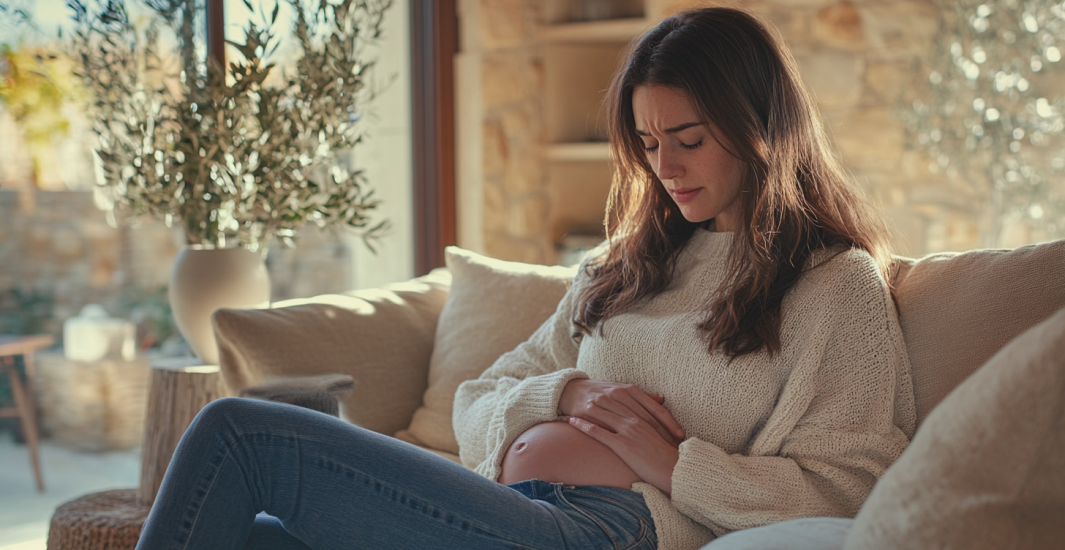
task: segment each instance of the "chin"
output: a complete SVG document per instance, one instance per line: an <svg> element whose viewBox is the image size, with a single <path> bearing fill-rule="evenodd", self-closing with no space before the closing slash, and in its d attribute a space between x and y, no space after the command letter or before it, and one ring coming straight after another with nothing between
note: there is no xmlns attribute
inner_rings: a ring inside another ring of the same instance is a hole
<svg viewBox="0 0 1065 550"><path fill-rule="evenodd" d="M704 211L698 211L681 208L680 209L682 216L689 222L698 224L706 222L714 218L716 216L708 214Z"/></svg>

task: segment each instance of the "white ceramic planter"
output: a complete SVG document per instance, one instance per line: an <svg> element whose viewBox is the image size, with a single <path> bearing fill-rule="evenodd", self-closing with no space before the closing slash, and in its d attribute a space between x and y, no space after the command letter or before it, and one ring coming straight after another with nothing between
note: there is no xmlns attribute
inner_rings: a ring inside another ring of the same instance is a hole
<svg viewBox="0 0 1065 550"><path fill-rule="evenodd" d="M251 309L270 306L270 285L268 273L261 255L242 247L226 248L209 248L187 247L178 254L171 273L169 291L169 299L177 327L198 357L207 364L218 364L218 353L210 318L215 310L223 308Z"/></svg>

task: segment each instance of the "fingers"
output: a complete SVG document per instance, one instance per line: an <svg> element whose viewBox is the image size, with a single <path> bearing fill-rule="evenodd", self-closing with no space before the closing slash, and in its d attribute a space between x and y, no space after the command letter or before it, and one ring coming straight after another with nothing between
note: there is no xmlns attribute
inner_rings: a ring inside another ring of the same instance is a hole
<svg viewBox="0 0 1065 550"><path fill-rule="evenodd" d="M655 419L659 423L663 426L675 437L681 439L685 438L685 433L681 427L672 416L670 412L663 406L664 398L660 401L654 399L649 395L645 393L646 400L642 401L641 404Z"/></svg>
<svg viewBox="0 0 1065 550"><path fill-rule="evenodd" d="M658 421L648 410L648 405L658 405L655 401L642 392L638 387L626 385L619 385L596 396L591 400L590 405L585 414L581 415L585 419L604 427L611 427L605 422L604 413L621 417L640 419L654 429L662 439L673 445L679 445L677 437Z"/></svg>
<svg viewBox="0 0 1065 550"><path fill-rule="evenodd" d="M675 446L685 437L684 431L663 405L665 400L661 395L645 392L636 385L594 380L574 380L567 384L560 399L559 410L570 416L578 416L604 427L606 427L593 411L600 409L625 417L639 418L655 429L664 440Z"/></svg>
<svg viewBox="0 0 1065 550"><path fill-rule="evenodd" d="M683 432L679 430L679 426L660 402L638 388L634 388L631 402L624 403L638 417L653 427L662 436L664 440L675 446L679 444L683 436ZM662 412L665 418L669 422L662 422Z"/></svg>
<svg viewBox="0 0 1065 550"><path fill-rule="evenodd" d="M635 386L631 386L628 393L635 403L636 407L626 403L638 416L653 426L661 426L660 433L669 433L668 437L663 437L668 441L675 439L682 440L685 434L680 426L664 406L664 397L654 394L650 394ZM647 418L649 414L651 418Z"/></svg>
<svg viewBox="0 0 1065 550"><path fill-rule="evenodd" d="M585 414L579 415L582 419L604 428L614 433L627 421L638 421L650 428L660 439L674 447L678 447L682 440L655 419L647 409L630 396L618 395L608 399L605 395L593 402L595 406L588 409ZM644 395L644 399L650 399Z"/></svg>
<svg viewBox="0 0 1065 550"><path fill-rule="evenodd" d="M679 459L679 450L674 446L667 445L648 424L632 417L622 417L603 411L604 417L613 430L601 426L582 418L572 417L568 419L570 424L609 448L620 458L644 481L660 489L668 495L672 493L672 474Z"/></svg>

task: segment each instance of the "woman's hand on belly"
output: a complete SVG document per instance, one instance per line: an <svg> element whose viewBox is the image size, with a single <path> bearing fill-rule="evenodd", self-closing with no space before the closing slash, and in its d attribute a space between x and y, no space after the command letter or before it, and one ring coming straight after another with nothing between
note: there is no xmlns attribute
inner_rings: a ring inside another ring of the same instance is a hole
<svg viewBox="0 0 1065 550"><path fill-rule="evenodd" d="M559 410L566 416L581 418L604 427L598 418L605 412L619 416L641 419L658 432L662 439L676 447L685 437L683 430L663 404L663 397L645 392L636 385L597 380L573 380L566 384L559 401Z"/></svg>
<svg viewBox="0 0 1065 550"><path fill-rule="evenodd" d="M538 424L518 435L504 456L498 481L504 485L535 478L549 482L573 485L602 485L630 489L632 484L642 479L612 450L565 421Z"/></svg>
<svg viewBox="0 0 1065 550"><path fill-rule="evenodd" d="M562 412L569 415L569 423L611 450L642 480L655 486L667 494L671 494L671 476L679 457L678 447L685 433L669 412L662 405L663 398L646 393L634 385L592 380L575 380L568 383L562 394L559 406Z"/></svg>
<svg viewBox="0 0 1065 550"><path fill-rule="evenodd" d="M601 426L581 418L569 417L570 424L611 450L642 480L656 487L668 495L672 492L671 476L679 458L679 450L677 446L664 440L654 428L641 419L627 418L608 413L599 419L606 427Z"/></svg>

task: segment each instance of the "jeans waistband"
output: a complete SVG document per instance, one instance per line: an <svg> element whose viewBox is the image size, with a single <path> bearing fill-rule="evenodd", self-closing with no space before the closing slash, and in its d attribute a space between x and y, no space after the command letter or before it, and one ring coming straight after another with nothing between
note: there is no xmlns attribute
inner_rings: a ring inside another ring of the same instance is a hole
<svg viewBox="0 0 1065 550"><path fill-rule="evenodd" d="M582 523L601 531L612 543L612 548L629 549L656 548L657 542L653 519L642 495L633 491L607 486L579 486L551 483L536 479L532 479L509 485L513 489L531 499L556 507L562 513L570 517L577 523Z"/></svg>

